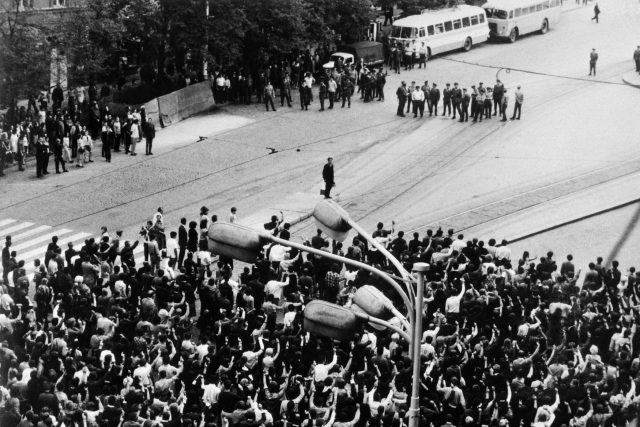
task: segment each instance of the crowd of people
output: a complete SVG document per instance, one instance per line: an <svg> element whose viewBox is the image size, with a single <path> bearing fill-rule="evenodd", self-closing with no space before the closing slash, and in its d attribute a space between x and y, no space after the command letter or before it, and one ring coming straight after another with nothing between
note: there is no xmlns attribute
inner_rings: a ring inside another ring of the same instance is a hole
<svg viewBox="0 0 640 427"><path fill-rule="evenodd" d="M6 114L0 121L0 177L5 167L17 163L19 171L25 171L27 157L35 157L36 175L41 178L48 174L49 162L54 161L56 173L68 172L71 166L82 168L93 162L99 148L101 157L107 162L111 162L113 152L123 152L133 156L137 155L136 146L144 141L146 155L152 155L152 148L155 135L155 124L146 115L144 107L127 109L119 115L111 112L107 103L99 102L105 94L99 94L96 86L90 85L87 90L81 87L68 91L66 98L62 88L58 85L50 92L45 88L37 95L30 96L27 106L21 106L12 114L13 120L8 120Z"/></svg>
<svg viewBox="0 0 640 427"><path fill-rule="evenodd" d="M412 112L414 118L423 117L426 105L429 116L438 116L438 107L441 101L442 106L441 116L450 116L455 120L457 115L459 122L468 122L471 116L472 122L483 121L497 115L501 117L501 121L507 121L507 112L509 105L509 96L502 82L498 79L493 87L485 87L483 81L476 86L472 84L470 92L465 88L460 88L457 82L452 85L447 82L441 93L436 83L430 84L426 80L423 86L413 80L409 87L404 80L396 92L398 102L397 115L403 117ZM514 105L511 120L520 120L524 95L519 85L514 94Z"/></svg>
<svg viewBox="0 0 640 427"><path fill-rule="evenodd" d="M0 424L4 427L265 426L401 427L407 425L412 378L410 346L399 334L365 325L348 341L340 342L312 335L303 328L303 310L309 300L320 299L349 306L356 290L365 284L378 287L403 311L401 300L385 282L359 268L277 244L267 244L252 265L242 265L208 252L207 229L219 218L203 206L197 218L166 219L160 207L135 237L103 229L77 249L54 237L31 275L6 235L2 252L3 282L0 291ZM633 267L624 272L615 260L606 266L599 257L582 277L570 254L561 262L552 251L536 260L527 251L517 257L506 242L484 241L440 229L410 236L379 223L371 235L409 270L414 262L430 263L425 290L420 380L419 426L636 426L638 410L637 383L640 371L638 322L638 275ZM343 243L330 240L320 230L303 244L397 274L382 253L358 234ZM264 230L288 241L293 230L280 214L264 224ZM144 244L144 262L136 262L136 246ZM228 215L228 222L239 221L235 207Z"/></svg>

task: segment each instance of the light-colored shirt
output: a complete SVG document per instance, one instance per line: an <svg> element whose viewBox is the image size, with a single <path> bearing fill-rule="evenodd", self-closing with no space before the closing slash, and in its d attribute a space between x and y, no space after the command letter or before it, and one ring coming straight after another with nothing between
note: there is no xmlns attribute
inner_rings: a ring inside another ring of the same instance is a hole
<svg viewBox="0 0 640 427"><path fill-rule="evenodd" d="M412 100L415 101L424 101L425 97L425 96L424 92L420 89L419 89L412 91Z"/></svg>

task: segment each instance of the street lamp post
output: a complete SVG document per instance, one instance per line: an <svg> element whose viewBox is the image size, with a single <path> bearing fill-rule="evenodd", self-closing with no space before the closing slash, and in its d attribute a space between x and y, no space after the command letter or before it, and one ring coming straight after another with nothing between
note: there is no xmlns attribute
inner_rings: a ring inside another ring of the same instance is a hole
<svg viewBox="0 0 640 427"><path fill-rule="evenodd" d="M356 231L389 260L399 272L404 289L390 275L367 264L276 237L266 232L253 229L237 224L216 222L211 225L208 231L209 249L214 253L242 261L251 263L255 261L264 244L271 242L303 251L362 269L378 276L388 284L400 295L407 310L408 322L376 288L359 290L360 296L354 297L354 309L349 310L344 307L322 301L310 301L305 312L305 323L312 327L320 328L329 338L339 339L344 336L344 331L328 331L333 325L318 327L317 323L334 315L341 318L347 324L353 324L356 319L393 330L399 334L410 343L410 355L413 361L412 395L409 412L409 427L418 427L421 360L422 317L425 274L429 269L429 265L425 263L414 263L413 268L415 276L406 271L400 262L387 251L385 247L378 242L355 222L349 216L341 207L331 200L324 200L315 207L313 214L319 228L335 240L343 241L352 228ZM385 309L399 319L405 330L378 317L380 312ZM372 315L368 310L374 311L377 315Z"/></svg>

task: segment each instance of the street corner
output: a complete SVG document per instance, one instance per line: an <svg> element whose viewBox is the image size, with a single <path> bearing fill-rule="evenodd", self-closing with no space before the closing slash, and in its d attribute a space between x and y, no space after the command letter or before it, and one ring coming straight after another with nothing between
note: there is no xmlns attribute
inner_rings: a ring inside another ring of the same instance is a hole
<svg viewBox="0 0 640 427"><path fill-rule="evenodd" d="M640 72L633 71L629 71L629 72L623 74L622 77L623 82L627 84L628 85L638 88L640 88Z"/></svg>

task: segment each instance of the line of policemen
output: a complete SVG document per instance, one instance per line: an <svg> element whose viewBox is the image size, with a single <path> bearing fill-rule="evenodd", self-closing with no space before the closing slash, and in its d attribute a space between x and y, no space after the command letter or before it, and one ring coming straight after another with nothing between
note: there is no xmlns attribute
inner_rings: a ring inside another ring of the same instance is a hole
<svg viewBox="0 0 640 427"><path fill-rule="evenodd" d="M501 81L497 80L493 88L487 87L481 82L477 87L473 85L469 94L466 88L460 88L457 82L452 86L448 82L442 93L435 82L430 86L427 80L422 86L412 81L409 87L404 80L396 92L398 103L397 115L403 117L412 112L414 117L423 116L426 104L428 108L429 116L438 116L438 105L442 98L442 115L452 115L452 120L458 117L460 122L468 122L470 115L473 122L482 122L483 118L488 119L498 114L506 121L506 112L508 105L507 90Z"/></svg>

